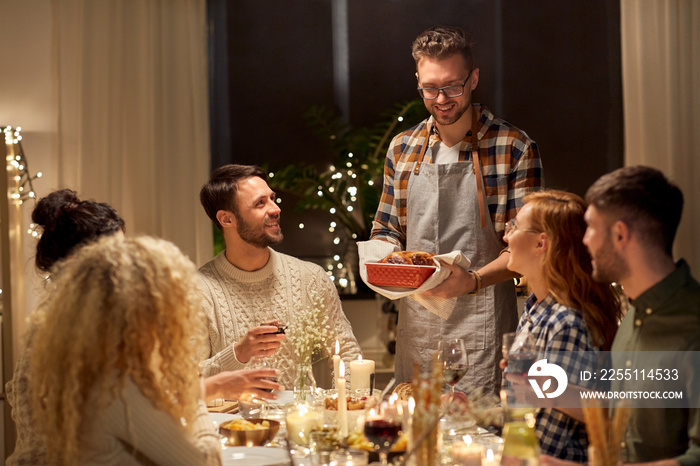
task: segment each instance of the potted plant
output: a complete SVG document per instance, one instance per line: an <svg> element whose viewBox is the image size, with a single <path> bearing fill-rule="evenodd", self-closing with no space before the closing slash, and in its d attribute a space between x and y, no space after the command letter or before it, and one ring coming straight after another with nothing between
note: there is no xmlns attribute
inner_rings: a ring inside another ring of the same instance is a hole
<svg viewBox="0 0 700 466"><path fill-rule="evenodd" d="M309 163L293 164L281 167L267 167L270 173L269 184L275 190L294 194L299 199L295 206L296 211L322 210L329 213L333 219L328 230L336 236L331 240L343 251L339 259L347 264L357 264L355 242L369 239L373 219L376 212L381 194L384 163L389 144L394 135L413 126L425 118L425 109L420 99L396 105L383 113L381 121L370 127L354 128L342 120L338 114L325 107L312 107L305 113L304 118L317 136L327 141L328 154L317 158L328 162L321 166ZM351 277L346 281L337 280L336 284L341 292L359 282L357 272L350 268ZM348 258L353 253L356 258Z"/></svg>

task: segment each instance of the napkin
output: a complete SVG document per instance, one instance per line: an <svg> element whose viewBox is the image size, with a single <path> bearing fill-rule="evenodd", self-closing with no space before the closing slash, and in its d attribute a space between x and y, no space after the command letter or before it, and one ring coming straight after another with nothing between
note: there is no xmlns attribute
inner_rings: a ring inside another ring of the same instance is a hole
<svg viewBox="0 0 700 466"><path fill-rule="evenodd" d="M357 243L358 247L361 278L370 288L381 295L393 300L408 296L442 319L447 320L455 308L457 298L442 298L423 295L424 292L435 287L448 278L451 273L448 269L436 262L437 270L418 288L381 287L368 283L367 278L366 262L377 262L391 253L400 250L398 246L382 240L370 240ZM468 270L471 262L461 251L456 250L445 254L435 255L434 259L439 259L451 265L456 264Z"/></svg>

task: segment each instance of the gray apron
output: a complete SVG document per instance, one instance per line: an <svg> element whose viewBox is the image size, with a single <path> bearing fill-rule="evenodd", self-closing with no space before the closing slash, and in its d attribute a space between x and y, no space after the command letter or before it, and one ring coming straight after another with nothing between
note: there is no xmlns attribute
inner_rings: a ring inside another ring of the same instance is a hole
<svg viewBox="0 0 700 466"><path fill-rule="evenodd" d="M398 336L395 363L395 374L398 382L411 381L414 361L420 364L421 373L431 372L432 357L437 349L439 340L445 338L463 338L467 349L469 368L467 374L457 385L456 390L470 392L479 387L497 395L500 388L501 374L498 363L501 358L501 338L503 333L516 330L517 320L515 288L512 280L483 288L475 295L465 295L458 298L454 311L447 320L441 319L410 298L403 298L399 304ZM476 118L474 114L471 141L467 146L467 151L474 150L472 160L445 164L422 163L420 159L408 180L406 250L418 250L438 254L460 249L471 261L471 268L477 270L496 258L503 247L495 232L490 215L484 213L485 197L480 209L477 191L477 182L482 183L480 170L475 170L472 161L479 151Z"/></svg>

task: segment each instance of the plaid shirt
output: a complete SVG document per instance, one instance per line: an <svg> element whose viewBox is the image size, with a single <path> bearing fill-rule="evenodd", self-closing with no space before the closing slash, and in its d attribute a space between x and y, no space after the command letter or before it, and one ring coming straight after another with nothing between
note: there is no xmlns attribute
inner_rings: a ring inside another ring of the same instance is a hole
<svg viewBox="0 0 700 466"><path fill-rule="evenodd" d="M537 145L525 133L493 115L484 105L474 104L474 108L480 115L477 125L479 141L480 158L488 208L496 232L502 237L506 222L515 216L522 205L522 198L528 193L544 187L543 173ZM372 228L371 239L382 239L403 247L406 242L406 215L409 177L427 137L427 127L434 122L432 116L416 126L394 137L389 148L385 164L382 195ZM459 161L469 160L471 156L471 129L461 143ZM430 139L431 146L440 140L437 128L434 124ZM429 150L425 156L425 162L433 162Z"/></svg>
<svg viewBox="0 0 700 466"><path fill-rule="evenodd" d="M523 333L529 333L534 337L538 350L543 352L548 363L554 363L563 368L570 377L570 382L582 383L576 378L580 371L590 367L590 363L585 357L577 358L571 356L584 354L590 356L598 350L593 346L586 326L580 311L560 304L550 294L538 304L533 293L526 301L518 327L516 339ZM584 424L555 409L544 408L538 410L536 418L536 427L542 453L578 463L587 461L588 441Z"/></svg>

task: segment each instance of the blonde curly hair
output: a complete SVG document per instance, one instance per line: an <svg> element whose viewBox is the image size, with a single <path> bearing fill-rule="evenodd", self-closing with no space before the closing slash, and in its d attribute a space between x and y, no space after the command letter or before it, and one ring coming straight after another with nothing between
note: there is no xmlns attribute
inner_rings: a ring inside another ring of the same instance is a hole
<svg viewBox="0 0 700 466"><path fill-rule="evenodd" d="M79 250L57 268L48 298L41 310L43 323L37 331L30 366L29 394L34 410L36 424L46 437L49 463L54 464L76 464L79 457L81 428L89 413L107 407L130 378L157 409L169 413L188 430L194 421L197 402L201 397L196 356L196 348L203 320L200 315L201 299L197 291L195 266L170 242L148 237L125 238L121 236L108 236Z"/></svg>

